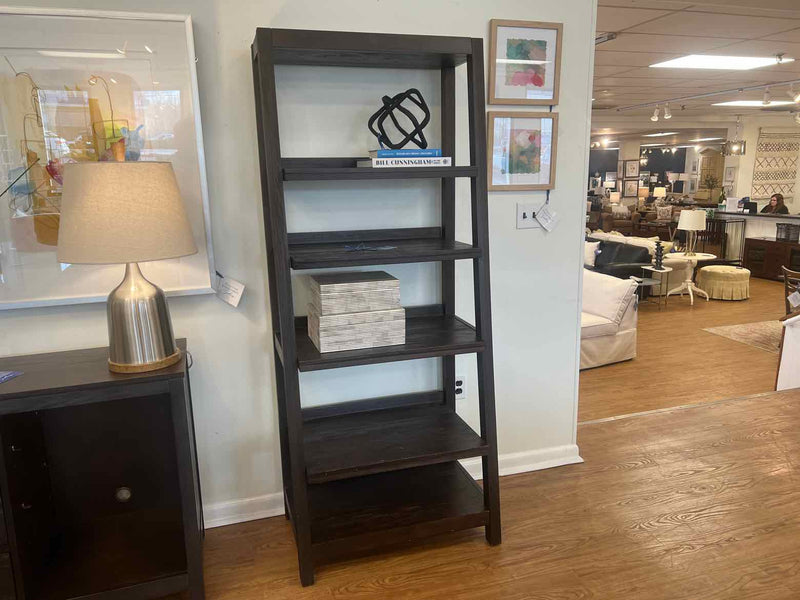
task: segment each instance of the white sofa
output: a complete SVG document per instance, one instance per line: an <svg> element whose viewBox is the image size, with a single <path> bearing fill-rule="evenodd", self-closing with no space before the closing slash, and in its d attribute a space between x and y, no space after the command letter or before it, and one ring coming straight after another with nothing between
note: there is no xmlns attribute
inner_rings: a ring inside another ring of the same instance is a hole
<svg viewBox="0 0 800 600"><path fill-rule="evenodd" d="M674 269L669 274L669 289L679 287L682 282L693 277L693 267L690 261L684 258L672 258L669 253L673 246L673 242L663 241L664 253L663 265ZM622 236L600 231L589 233L589 237L600 240L633 245L647 248L652 259L655 253L655 238L645 238L633 236ZM656 285L651 288L650 293L654 295L665 295L668 290Z"/></svg>
<svg viewBox="0 0 800 600"><path fill-rule="evenodd" d="M626 280L584 269L583 274L583 297L581 317L581 338L580 369L591 368L635 358L637 343L637 310L636 283L631 279Z"/></svg>

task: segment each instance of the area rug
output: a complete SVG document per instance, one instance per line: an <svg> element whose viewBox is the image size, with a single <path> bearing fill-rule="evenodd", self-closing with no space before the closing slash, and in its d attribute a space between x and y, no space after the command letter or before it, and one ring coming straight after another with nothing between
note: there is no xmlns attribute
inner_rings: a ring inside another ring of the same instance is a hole
<svg viewBox="0 0 800 600"><path fill-rule="evenodd" d="M726 326L703 328L704 331L773 353L778 355L782 331L782 326L779 320L771 321L757 322Z"/></svg>

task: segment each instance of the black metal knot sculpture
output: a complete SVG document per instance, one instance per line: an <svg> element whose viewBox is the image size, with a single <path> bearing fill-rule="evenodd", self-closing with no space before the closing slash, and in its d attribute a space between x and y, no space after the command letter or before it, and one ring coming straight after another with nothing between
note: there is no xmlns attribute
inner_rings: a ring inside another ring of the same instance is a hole
<svg viewBox="0 0 800 600"><path fill-rule="evenodd" d="M420 92L416 88L411 88L392 97L386 96L382 97L383 106L371 116L368 122L368 128L378 139L379 145L393 149L399 149L412 142L422 149L427 148L427 141L422 130L430 122L430 111ZM384 123L387 118L391 120L396 129L404 136L400 142L393 142L387 134L384 128ZM394 113L395 109L399 111L412 123L413 128L410 132L405 130L400 124ZM411 102L424 112L424 117L421 122L417 119L416 115L402 104L407 100Z"/></svg>

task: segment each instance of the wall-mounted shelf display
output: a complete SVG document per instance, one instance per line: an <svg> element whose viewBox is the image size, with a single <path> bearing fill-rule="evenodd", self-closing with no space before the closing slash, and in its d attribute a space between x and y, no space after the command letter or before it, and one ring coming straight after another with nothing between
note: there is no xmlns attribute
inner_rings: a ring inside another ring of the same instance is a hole
<svg viewBox="0 0 800 600"><path fill-rule="evenodd" d="M313 584L315 565L346 552L367 551L421 537L482 526L491 545L501 542L490 304L483 50L483 39L475 38L289 30L258 28L252 52L267 252L285 507L295 534L301 583ZM278 126L275 65L435 69L441 73L441 152L456 164L456 66L466 64L470 165L420 168L359 168L356 163L367 158L282 158ZM295 315L290 271L417 262L441 262L441 305L405 307L405 340L403 344L321 353L308 335L307 317ZM441 224L429 227L390 229L378 222L375 229L326 232L287 233L284 182L303 180L388 180L411 178L439 179L441 187ZM430 358L441 358L442 389L303 408L300 400L299 372ZM473 431L455 412L455 355L476 353L480 432ZM455 315L455 260L472 260L475 313L473 322ZM472 236L470 243L455 240L456 202L455 177L470 180ZM481 457L483 486L478 486L457 460Z"/></svg>

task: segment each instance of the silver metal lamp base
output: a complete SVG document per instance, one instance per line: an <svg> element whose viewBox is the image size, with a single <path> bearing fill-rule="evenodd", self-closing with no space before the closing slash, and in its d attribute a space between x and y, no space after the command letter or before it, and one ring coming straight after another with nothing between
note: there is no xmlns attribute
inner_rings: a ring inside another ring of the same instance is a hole
<svg viewBox="0 0 800 600"><path fill-rule="evenodd" d="M163 291L144 277L137 263L127 263L123 280L108 296L107 307L109 342L109 369L114 372L127 373L145 372L165 368L181 360L181 353L175 342L166 298Z"/></svg>

